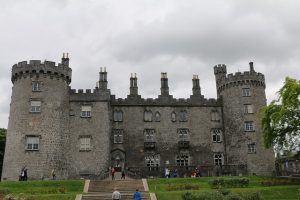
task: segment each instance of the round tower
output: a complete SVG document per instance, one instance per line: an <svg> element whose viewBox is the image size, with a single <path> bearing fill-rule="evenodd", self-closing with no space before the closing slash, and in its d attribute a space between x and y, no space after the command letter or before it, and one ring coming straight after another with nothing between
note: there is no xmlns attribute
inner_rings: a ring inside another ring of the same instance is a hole
<svg viewBox="0 0 300 200"><path fill-rule="evenodd" d="M270 149L268 150L263 147L261 123L259 116L259 110L261 107L266 105L265 84L264 75L254 71L253 63L250 61L250 70L242 73L238 72L234 74L227 74L225 65L219 65L214 67L218 98L222 99L223 104L224 136L226 139L226 151L225 162L229 165L246 165L249 175L255 174L264 175L270 175L274 169L274 152Z"/></svg>
<svg viewBox="0 0 300 200"><path fill-rule="evenodd" d="M35 60L19 62L12 67L12 73L11 80L13 84L8 127L2 177L3 180L16 180L18 179L22 169L27 169L29 179L38 179L49 178L53 169L60 178L66 178L67 165L64 155L65 140L66 142L68 137L69 103L69 85L71 81L71 75L72 71L69 67L69 57L64 55L61 63L55 66L55 62Z"/></svg>

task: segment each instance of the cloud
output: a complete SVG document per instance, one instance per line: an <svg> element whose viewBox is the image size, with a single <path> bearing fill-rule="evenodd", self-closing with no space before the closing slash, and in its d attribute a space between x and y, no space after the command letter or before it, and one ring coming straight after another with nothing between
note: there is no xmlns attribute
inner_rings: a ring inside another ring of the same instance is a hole
<svg viewBox="0 0 300 200"><path fill-rule="evenodd" d="M300 61L300 42L298 38L300 34L300 2L296 0L261 1L257 0L249 1L227 0L200 1L192 0L188 2L169 0L154 1L134 0L119 1L113 0L105 0L99 1L93 0L81 1L59 0L48 0L8 1L0 0L0 23L1 31L0 44L1 48L0 73L1 92L0 117L0 127L7 127L7 122L11 90L10 69L13 64L20 61L33 59L50 60L59 62L62 52L69 52L73 74L71 86L75 89L81 88L86 89L94 88L98 77L99 67L107 66L109 87L117 97L125 97L129 92L129 81L130 73L137 73L138 79L139 92L145 98L149 97L154 98L160 94L160 72L168 72L170 93L179 98L187 98L192 92L192 86L191 79L193 74L198 74L201 82L202 93L208 98L216 98L216 93L213 69L214 64L227 63L227 71L231 73L248 70L248 61L254 61L255 70L265 74L267 87L266 92L269 101L275 98L275 93L282 86L285 76L300 77L299 65Z"/></svg>

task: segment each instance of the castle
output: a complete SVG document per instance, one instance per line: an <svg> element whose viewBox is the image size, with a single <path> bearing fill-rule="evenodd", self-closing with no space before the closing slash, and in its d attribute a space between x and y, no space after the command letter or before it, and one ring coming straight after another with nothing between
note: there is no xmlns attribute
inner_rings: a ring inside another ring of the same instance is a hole
<svg viewBox="0 0 300 200"><path fill-rule="evenodd" d="M116 99L107 87L107 72L103 68L99 73L99 81L95 89L75 90L70 88L72 73L69 63L68 55L64 55L61 61L57 66L54 62L35 60L20 62L12 67L11 80L13 84L3 169L2 180L17 180L23 167L27 168L29 179L42 179L50 177L50 172L54 169L59 179L67 179L84 177L98 178L107 173L109 167L114 167L118 170L125 170L129 173L142 176L161 176L164 168L177 168L180 176L188 173L192 168L199 167L203 176L223 174L234 175L246 174L271 175L274 168L274 154L272 150L264 149L262 142L262 134L260 121L258 116L260 108L266 105L264 74L255 72L252 61L250 64L250 70L242 73L228 74L225 65L215 65L214 70L217 92L217 99L207 99L202 95L198 76L194 75L192 81L192 95L187 99L174 99L169 92L167 73L161 73L161 93L156 99L144 99L139 94L136 74L130 76L130 94L124 99Z"/></svg>

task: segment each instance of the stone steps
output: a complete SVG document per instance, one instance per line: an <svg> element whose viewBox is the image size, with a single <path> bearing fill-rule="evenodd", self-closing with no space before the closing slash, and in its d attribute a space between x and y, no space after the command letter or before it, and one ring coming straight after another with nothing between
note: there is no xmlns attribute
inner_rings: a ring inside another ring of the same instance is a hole
<svg viewBox="0 0 300 200"><path fill-rule="evenodd" d="M87 193L83 194L81 200L111 200L112 193L116 187L121 194L122 198L122 200L132 200L133 196L133 194L136 190L137 188L142 194L142 199L145 200L151 200L150 194L147 190L146 192L144 187L143 182L141 179L137 180L138 179L117 180L113 180L105 179L107 180L95 181L90 181Z"/></svg>

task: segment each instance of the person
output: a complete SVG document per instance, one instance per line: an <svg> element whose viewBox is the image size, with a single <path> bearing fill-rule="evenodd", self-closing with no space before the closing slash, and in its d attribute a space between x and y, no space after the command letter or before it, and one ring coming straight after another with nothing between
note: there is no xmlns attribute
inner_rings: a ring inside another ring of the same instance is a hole
<svg viewBox="0 0 300 200"><path fill-rule="evenodd" d="M167 167L165 170L165 177L168 178L170 177L170 171Z"/></svg>
<svg viewBox="0 0 300 200"><path fill-rule="evenodd" d="M173 177L176 178L177 176L177 171L176 167L173 171Z"/></svg>
<svg viewBox="0 0 300 200"><path fill-rule="evenodd" d="M112 180L116 179L115 178L115 171L114 167L112 167L111 172Z"/></svg>
<svg viewBox="0 0 300 200"><path fill-rule="evenodd" d="M23 180L26 181L27 181L28 178L27 173L27 169L25 168L23 172L24 172L24 176Z"/></svg>
<svg viewBox="0 0 300 200"><path fill-rule="evenodd" d="M55 180L56 179L56 175L54 169L51 171L52 179Z"/></svg>
<svg viewBox="0 0 300 200"><path fill-rule="evenodd" d="M114 188L114 192L112 194L112 200L121 200L121 195L119 191L118 192L117 188Z"/></svg>
<svg viewBox="0 0 300 200"><path fill-rule="evenodd" d="M25 175L24 169L25 171L25 167L23 167L21 171L21 175L19 177L19 181L24 181L24 176L25 178L24 174Z"/></svg>
<svg viewBox="0 0 300 200"><path fill-rule="evenodd" d="M125 172L126 171L122 170L121 177L121 179L125 179Z"/></svg>
<svg viewBox="0 0 300 200"><path fill-rule="evenodd" d="M141 200L141 192L140 194L139 189L136 189L135 193L133 195L133 200Z"/></svg>

